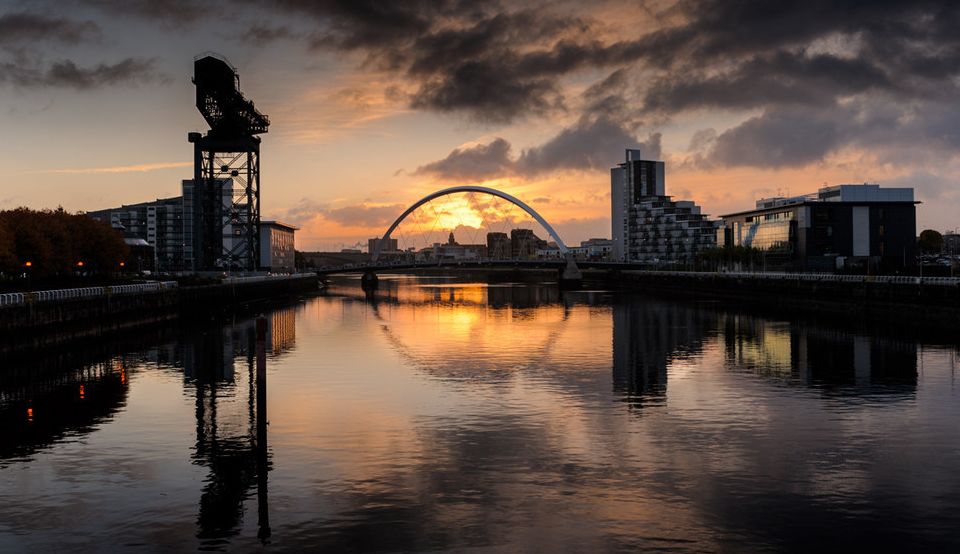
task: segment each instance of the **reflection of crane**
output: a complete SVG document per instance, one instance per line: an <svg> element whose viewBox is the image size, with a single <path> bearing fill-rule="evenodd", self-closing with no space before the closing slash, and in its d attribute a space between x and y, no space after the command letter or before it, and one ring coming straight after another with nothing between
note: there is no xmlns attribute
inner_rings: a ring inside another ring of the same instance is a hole
<svg viewBox="0 0 960 554"><path fill-rule="evenodd" d="M233 357L238 351L226 349L222 330L198 337L191 345L190 357L198 367L194 377L196 389L196 441L194 462L210 467L210 472L201 495L198 519L198 539L220 541L239 532L243 514L243 505L253 487L257 488L259 536L264 543L269 539L270 533L267 500L267 474L270 464L267 450L266 417L266 320L260 317L255 325L245 325L241 328L246 340L245 350L248 373L248 429L246 434L222 433L227 428L218 421L218 391L231 386Z"/></svg>

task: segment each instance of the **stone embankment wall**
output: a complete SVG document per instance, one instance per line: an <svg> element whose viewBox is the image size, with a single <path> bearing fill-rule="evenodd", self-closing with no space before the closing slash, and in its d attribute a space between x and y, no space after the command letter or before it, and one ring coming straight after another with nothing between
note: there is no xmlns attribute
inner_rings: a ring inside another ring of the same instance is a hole
<svg viewBox="0 0 960 554"><path fill-rule="evenodd" d="M82 339L93 339L117 331L175 319L182 316L196 317L209 313L217 313L237 307L281 297L318 290L319 281L315 274L296 278L276 279L246 279L226 280L219 284L185 287L173 287L130 294L109 294L42 301L29 297L21 304L0 306L0 352L41 347Z"/></svg>
<svg viewBox="0 0 960 554"><path fill-rule="evenodd" d="M745 306L834 313L848 317L863 317L878 316L902 318L903 322L943 323L955 326L960 325L960 280L945 278L887 277L842 276L803 274L743 274L637 271L588 271L585 275L585 286L599 286L625 290L633 290L691 297L720 299Z"/></svg>

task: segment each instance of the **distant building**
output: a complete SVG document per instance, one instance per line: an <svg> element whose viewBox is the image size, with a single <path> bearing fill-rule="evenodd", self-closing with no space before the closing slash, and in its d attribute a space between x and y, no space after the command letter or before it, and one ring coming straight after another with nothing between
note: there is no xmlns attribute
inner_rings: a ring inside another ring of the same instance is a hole
<svg viewBox="0 0 960 554"><path fill-rule="evenodd" d="M581 242L580 246L576 247L571 247L570 250L574 257L580 259L597 261L610 259L613 247L613 241L610 239L592 238Z"/></svg>
<svg viewBox="0 0 960 554"><path fill-rule="evenodd" d="M109 224L124 234L124 239L130 239L130 243L140 246L137 254L140 268L162 271L180 271L184 269L184 214L182 197L178 196L147 202L87 212L87 216ZM139 239L150 246L151 258L148 263L146 259L146 250L134 239Z"/></svg>
<svg viewBox="0 0 960 554"><path fill-rule="evenodd" d="M491 232L487 234L487 257L496 260L509 259L512 255L512 251L510 238L506 233L498 232Z"/></svg>
<svg viewBox="0 0 960 554"><path fill-rule="evenodd" d="M663 161L642 160L640 150L628 149L626 153L626 161L611 169L611 210L612 224L611 257L618 261L673 263L691 261L700 250L715 246L715 230L717 223L709 220L693 201L675 201L665 194L665 165Z"/></svg>
<svg viewBox="0 0 960 554"><path fill-rule="evenodd" d="M881 270L892 270L915 265L916 249L916 203L912 188L882 188L877 184L838 184L822 188L818 192L801 196L766 198L757 201L755 209L722 216L724 225L718 230L718 243L722 246L741 246L757 248L781 258L787 268L799 270L826 271L858 265Z"/></svg>
<svg viewBox="0 0 960 554"><path fill-rule="evenodd" d="M433 246L421 250L421 259L425 259L441 261L463 261L478 260L487 256L487 246L482 244L460 244L455 240L454 233L450 232L447 243L434 243Z"/></svg>
<svg viewBox="0 0 960 554"><path fill-rule="evenodd" d="M87 212L89 217L106 222L123 233L126 239L141 239L153 248L154 258L151 264L157 271L174 272L195 270L197 260L201 259L200 245L195 242L195 227L198 223L200 206L194 199L193 180L183 180L181 184L182 195L153 201ZM234 196L241 189L233 184L233 179L219 180L225 216L229 220L219 228L223 232L221 252L217 252L220 264L224 269L234 268L248 247L241 232L245 210L235 210ZM292 237L288 237L290 242L290 256L289 267L293 268ZM261 236L261 246L272 241ZM278 228L276 237L280 237L281 232Z"/></svg>
<svg viewBox="0 0 960 554"><path fill-rule="evenodd" d="M276 221L261 221L260 228L260 269L276 272L281 271L288 271L292 272L295 268L295 232L298 228L291 225Z"/></svg>
<svg viewBox="0 0 960 554"><path fill-rule="evenodd" d="M372 255L376 250L378 244L382 242L384 243L381 247L380 254L395 254L399 253L398 240L394 238L384 240L378 237L368 239L368 252Z"/></svg>
<svg viewBox="0 0 960 554"><path fill-rule="evenodd" d="M536 257L538 249L543 249L547 247L547 242L536 236L532 229L513 229L510 234L511 256L515 259L523 259Z"/></svg>
<svg viewBox="0 0 960 554"><path fill-rule="evenodd" d="M956 255L960 255L960 234L955 232L951 233L947 233L943 234L943 249L944 253L956 256Z"/></svg>

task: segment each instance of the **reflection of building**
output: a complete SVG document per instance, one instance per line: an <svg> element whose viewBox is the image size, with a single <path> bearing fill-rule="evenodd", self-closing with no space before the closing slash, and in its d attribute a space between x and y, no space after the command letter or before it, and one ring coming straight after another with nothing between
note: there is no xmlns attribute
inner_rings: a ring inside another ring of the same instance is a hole
<svg viewBox="0 0 960 554"><path fill-rule="evenodd" d="M716 315L712 312L680 304L645 300L641 302L620 301L613 305L613 384L614 390L624 393L628 400L637 404L661 397L666 392L668 363L673 359L698 352L707 333L715 327Z"/></svg>
<svg viewBox="0 0 960 554"><path fill-rule="evenodd" d="M915 342L848 333L787 322L774 322L739 314L725 316L723 324L727 357L739 367L756 372L788 379L796 379L806 384L867 386L876 384L889 385L908 385L911 392L917 380L917 347ZM888 392L904 392L903 388L883 388Z"/></svg>
<svg viewBox="0 0 960 554"><path fill-rule="evenodd" d="M513 229L510 234L511 256L515 259L524 259L536 257L538 249L543 249L547 247L547 242L536 236L532 229Z"/></svg>
<svg viewBox="0 0 960 554"><path fill-rule="evenodd" d="M815 193L790 198L779 197L757 200L755 209L723 216L723 226L718 232L718 243L722 246L741 246L757 248L784 257L784 263L793 269L831 271L844 265L859 264L891 269L914 265L916 252L916 205L912 188L883 188L875 184L826 186Z"/></svg>
<svg viewBox="0 0 960 554"><path fill-rule="evenodd" d="M612 235L612 257L616 260L646 262L665 262L670 263L691 261L700 250L715 246L715 224L701 214L700 207L691 201L675 201L665 194L665 164L661 161L642 160L640 150L628 149L626 153L626 161L611 169Z"/></svg>
<svg viewBox="0 0 960 554"><path fill-rule="evenodd" d="M275 310L270 316L267 331L269 339L270 348L270 352L275 356L292 349L296 341L296 311L294 307Z"/></svg>
<svg viewBox="0 0 960 554"><path fill-rule="evenodd" d="M13 457L26 456L52 444L71 434L84 434L96 429L97 424L108 419L124 405L127 394L127 378L125 366L119 361L111 360L77 367L61 368L63 357L56 357L52 367L47 368L33 360L30 365L29 380L17 379L18 373L13 367L5 366L6 375L0 382L0 461Z"/></svg>
<svg viewBox="0 0 960 554"><path fill-rule="evenodd" d="M295 268L294 243L296 227L276 221L261 221L260 228L260 268L274 272L281 271L291 271Z"/></svg>
<svg viewBox="0 0 960 554"><path fill-rule="evenodd" d="M512 252L510 239L506 233L498 232L487 233L487 256L492 259L497 260L508 259L512 256Z"/></svg>

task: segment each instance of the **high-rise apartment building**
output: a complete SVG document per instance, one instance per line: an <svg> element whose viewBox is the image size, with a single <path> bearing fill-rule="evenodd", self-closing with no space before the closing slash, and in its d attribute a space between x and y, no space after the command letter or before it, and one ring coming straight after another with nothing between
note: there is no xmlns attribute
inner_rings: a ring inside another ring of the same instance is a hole
<svg viewBox="0 0 960 554"><path fill-rule="evenodd" d="M701 249L716 246L715 223L702 214L699 207L693 201L675 201L665 194L665 165L663 161L643 160L639 149L627 149L625 162L611 169L612 258L617 261L659 263L681 263L691 261Z"/></svg>

